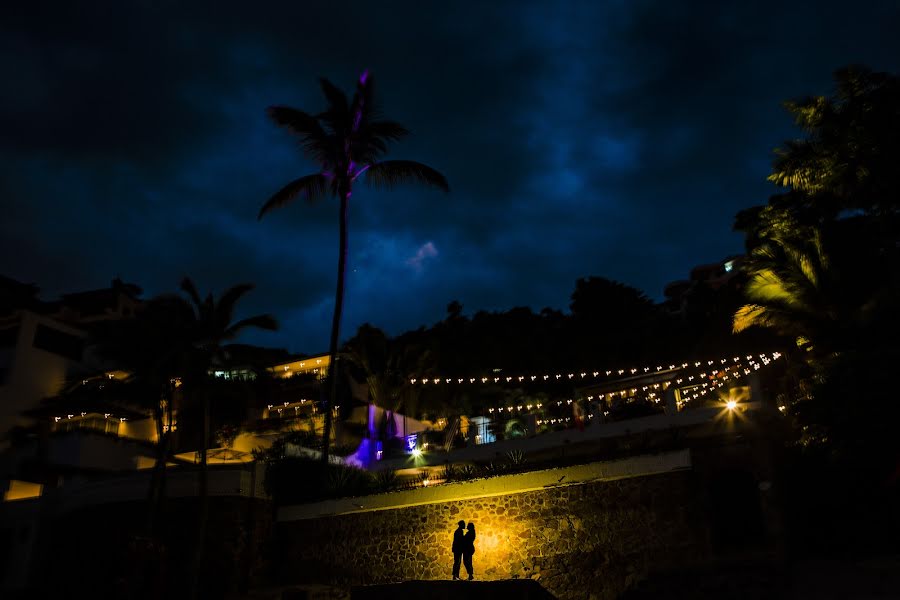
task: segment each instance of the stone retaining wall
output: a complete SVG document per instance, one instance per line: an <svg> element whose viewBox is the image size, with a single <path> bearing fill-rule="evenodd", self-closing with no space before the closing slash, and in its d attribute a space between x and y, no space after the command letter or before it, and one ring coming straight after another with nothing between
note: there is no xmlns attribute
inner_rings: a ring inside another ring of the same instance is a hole
<svg viewBox="0 0 900 600"><path fill-rule="evenodd" d="M478 532L474 562L477 579L534 578L558 598L614 598L652 571L700 561L709 555L708 533L692 471L686 470L647 476L555 486L539 490L326 517L280 522L277 526L277 562L283 583L311 582L345 584L384 583L417 579L449 579L453 568L450 546L455 523L460 519L474 522Z"/></svg>

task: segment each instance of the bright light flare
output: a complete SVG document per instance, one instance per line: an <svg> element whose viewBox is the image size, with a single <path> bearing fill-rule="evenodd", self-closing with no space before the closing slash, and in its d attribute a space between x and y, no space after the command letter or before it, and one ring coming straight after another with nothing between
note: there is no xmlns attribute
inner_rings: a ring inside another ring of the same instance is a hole
<svg viewBox="0 0 900 600"><path fill-rule="evenodd" d="M735 400L728 400L725 405L726 407L729 411L733 411L737 408L738 402Z"/></svg>
<svg viewBox="0 0 900 600"><path fill-rule="evenodd" d="M422 456L422 450L418 448L414 448L411 452L411 454L414 458L418 458Z"/></svg>

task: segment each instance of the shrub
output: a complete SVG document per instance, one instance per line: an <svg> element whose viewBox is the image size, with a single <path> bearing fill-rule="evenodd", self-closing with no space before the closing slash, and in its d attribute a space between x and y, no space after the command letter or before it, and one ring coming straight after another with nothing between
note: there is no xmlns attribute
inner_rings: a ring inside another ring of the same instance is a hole
<svg viewBox="0 0 900 600"><path fill-rule="evenodd" d="M490 462L482 466L482 470L485 476L491 477L492 476L496 476L504 474L508 470L508 466L502 463Z"/></svg>
<svg viewBox="0 0 900 600"><path fill-rule="evenodd" d="M442 474L444 481L449 482L459 479L459 469L452 464L447 464L443 467Z"/></svg>
<svg viewBox="0 0 900 600"><path fill-rule="evenodd" d="M341 465L325 464L316 459L286 456L282 453L261 453L256 456L265 463L264 487L276 505L311 502L336 497L367 494L371 487L371 479L366 472L354 468Z"/></svg>
<svg viewBox="0 0 900 600"><path fill-rule="evenodd" d="M506 453L506 457L509 463L513 467L520 467L524 465L527 461L524 452L520 450L512 450Z"/></svg>
<svg viewBox="0 0 900 600"><path fill-rule="evenodd" d="M470 464L466 464L456 468L457 476L459 480L469 480L477 478L480 474L479 469L474 465Z"/></svg>
<svg viewBox="0 0 900 600"><path fill-rule="evenodd" d="M383 470L376 472L373 476L373 485L374 489L380 492L385 492L394 489L398 486L398 479L396 471L392 470Z"/></svg>
<svg viewBox="0 0 900 600"><path fill-rule="evenodd" d="M351 467L339 466L333 466L329 469L328 476L328 483L327 487L330 497L336 497L360 495L367 493L369 490L369 479L365 472Z"/></svg>

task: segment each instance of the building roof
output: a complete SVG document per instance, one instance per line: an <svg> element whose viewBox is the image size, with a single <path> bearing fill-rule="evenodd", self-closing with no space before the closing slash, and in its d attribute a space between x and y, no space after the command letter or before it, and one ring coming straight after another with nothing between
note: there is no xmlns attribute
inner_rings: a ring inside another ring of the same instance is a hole
<svg viewBox="0 0 900 600"><path fill-rule="evenodd" d="M30 283L23 283L8 277L0 275L0 315L7 314L19 309L24 309L37 310L42 308L46 305L37 297L40 290L37 285Z"/></svg>

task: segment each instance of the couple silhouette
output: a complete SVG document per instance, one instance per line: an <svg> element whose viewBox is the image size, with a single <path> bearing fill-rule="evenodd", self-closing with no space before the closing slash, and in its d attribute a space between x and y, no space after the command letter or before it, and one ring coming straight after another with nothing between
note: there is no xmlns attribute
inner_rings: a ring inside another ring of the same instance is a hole
<svg viewBox="0 0 900 600"><path fill-rule="evenodd" d="M452 546L452 550L454 558L453 571L453 580L460 580L460 562L462 561L468 574L468 580L474 580L472 558L475 551L474 544L476 536L475 527L473 523L469 521L467 529L465 521L459 520L457 529L454 533Z"/></svg>

